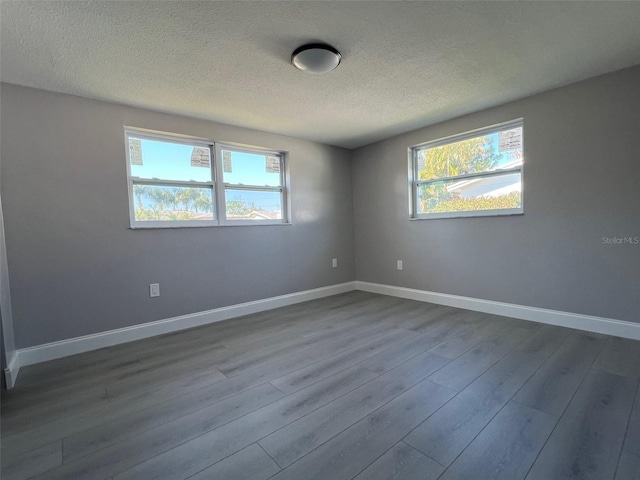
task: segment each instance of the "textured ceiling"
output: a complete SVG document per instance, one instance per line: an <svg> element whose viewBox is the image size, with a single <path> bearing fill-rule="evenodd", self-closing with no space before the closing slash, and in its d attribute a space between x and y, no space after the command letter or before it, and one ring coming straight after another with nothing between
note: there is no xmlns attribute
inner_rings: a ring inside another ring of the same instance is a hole
<svg viewBox="0 0 640 480"><path fill-rule="evenodd" d="M396 134L562 85L640 63L640 2L447 2L299 1L295 2L79 1L21 1L1 2L0 77L1 81L202 118L353 148ZM343 53L342 65L328 75L314 76L296 71L289 62L291 52L301 44L313 41L329 42Z"/></svg>

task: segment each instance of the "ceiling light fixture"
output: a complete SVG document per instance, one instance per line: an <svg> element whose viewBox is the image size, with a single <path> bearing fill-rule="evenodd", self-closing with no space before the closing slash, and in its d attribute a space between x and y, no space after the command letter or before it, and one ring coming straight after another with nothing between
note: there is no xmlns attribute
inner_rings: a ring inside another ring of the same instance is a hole
<svg viewBox="0 0 640 480"><path fill-rule="evenodd" d="M342 57L340 53L334 48L325 44L307 44L298 48L292 53L291 62L295 67L304 72L314 74L323 74L333 70L340 64Z"/></svg>

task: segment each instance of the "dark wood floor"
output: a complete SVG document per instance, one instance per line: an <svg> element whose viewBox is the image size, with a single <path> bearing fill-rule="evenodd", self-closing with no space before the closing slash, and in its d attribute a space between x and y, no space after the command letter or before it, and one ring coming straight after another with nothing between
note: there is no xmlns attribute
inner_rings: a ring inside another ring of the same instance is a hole
<svg viewBox="0 0 640 480"><path fill-rule="evenodd" d="M361 292L353 292L24 368L15 389L2 395L2 479L106 479L327 480L528 479L640 479L640 342Z"/></svg>

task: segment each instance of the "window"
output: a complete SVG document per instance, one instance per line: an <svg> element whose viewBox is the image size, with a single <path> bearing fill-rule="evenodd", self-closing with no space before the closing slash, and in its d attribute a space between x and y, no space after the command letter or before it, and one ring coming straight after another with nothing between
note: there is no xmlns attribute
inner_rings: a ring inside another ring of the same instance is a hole
<svg viewBox="0 0 640 480"><path fill-rule="evenodd" d="M284 193L284 183L282 155L277 153L250 150L218 145L218 158L222 158L222 176L224 187L223 198L220 202L225 204L226 221L230 222L249 221L277 221L282 222L285 202Z"/></svg>
<svg viewBox="0 0 640 480"><path fill-rule="evenodd" d="M522 179L523 157L522 151L523 124L522 119L447 138L411 148L411 181L412 218L423 219L523 214Z"/></svg>
<svg viewBox="0 0 640 480"><path fill-rule="evenodd" d="M243 148L177 136L163 135L128 129L126 133L131 227L167 227L233 225L280 224L287 222L287 193L285 181L284 153Z"/></svg>

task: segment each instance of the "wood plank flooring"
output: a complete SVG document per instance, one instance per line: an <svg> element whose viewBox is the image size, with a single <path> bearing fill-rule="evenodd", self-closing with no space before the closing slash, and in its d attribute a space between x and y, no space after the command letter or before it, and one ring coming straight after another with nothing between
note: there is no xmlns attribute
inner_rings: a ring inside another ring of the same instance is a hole
<svg viewBox="0 0 640 480"><path fill-rule="evenodd" d="M520 480L557 479L640 480L640 342L364 292L352 292L23 368L15 389L1 393L1 479L174 480L419 480Z"/></svg>

